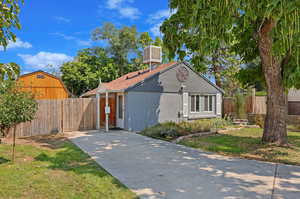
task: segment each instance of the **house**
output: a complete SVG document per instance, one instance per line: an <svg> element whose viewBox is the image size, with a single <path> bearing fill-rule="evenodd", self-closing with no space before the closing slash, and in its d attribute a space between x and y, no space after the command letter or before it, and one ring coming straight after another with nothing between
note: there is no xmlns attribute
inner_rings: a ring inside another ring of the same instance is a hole
<svg viewBox="0 0 300 199"><path fill-rule="evenodd" d="M36 99L62 99L67 98L71 96L70 92L67 89L61 79L53 75L43 71L36 71L31 73L25 74L19 77L18 81L20 84L22 92L23 91L29 91L33 93L34 94Z"/></svg>
<svg viewBox="0 0 300 199"><path fill-rule="evenodd" d="M163 122L170 121L179 122L185 120L190 120L204 118L210 118L221 117L222 110L222 100L223 90L218 87L202 75L194 71L191 66L184 62L180 63L173 62L166 64L159 64L148 69L132 72L108 83L102 83L99 87L84 94L82 97L99 97L98 114L98 123L103 126L106 120L105 115L107 112L109 125L131 131L140 131L147 127ZM106 103L110 108L106 109Z"/></svg>

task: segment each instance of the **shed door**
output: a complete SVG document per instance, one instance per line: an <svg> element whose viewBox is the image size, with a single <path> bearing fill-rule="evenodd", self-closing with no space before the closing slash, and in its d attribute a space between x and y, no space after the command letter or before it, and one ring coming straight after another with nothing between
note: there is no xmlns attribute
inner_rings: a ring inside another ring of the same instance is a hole
<svg viewBox="0 0 300 199"><path fill-rule="evenodd" d="M112 127L116 126L116 99L115 94L110 94L108 99L108 103L111 111L109 115L109 126ZM101 127L105 127L105 117L106 119L105 110L105 103L106 105L105 95L101 95L100 102L100 123Z"/></svg>

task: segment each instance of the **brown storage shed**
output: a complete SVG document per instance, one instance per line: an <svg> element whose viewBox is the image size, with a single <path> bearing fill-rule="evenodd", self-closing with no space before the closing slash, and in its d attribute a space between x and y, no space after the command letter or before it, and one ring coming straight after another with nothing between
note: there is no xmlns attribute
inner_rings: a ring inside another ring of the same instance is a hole
<svg viewBox="0 0 300 199"><path fill-rule="evenodd" d="M21 90L26 91L30 91L34 93L36 99L63 99L71 97L70 93L65 86L61 79L53 75L43 71L37 71L30 73L26 74L19 77L18 81L21 85Z"/></svg>

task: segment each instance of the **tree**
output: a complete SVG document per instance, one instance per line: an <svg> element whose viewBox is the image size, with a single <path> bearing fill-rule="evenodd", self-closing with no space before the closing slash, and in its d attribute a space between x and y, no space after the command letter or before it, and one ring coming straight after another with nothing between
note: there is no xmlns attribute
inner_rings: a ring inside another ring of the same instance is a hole
<svg viewBox="0 0 300 199"><path fill-rule="evenodd" d="M3 1L4 0L0 1L0 11L1 15L0 20L0 46L6 47L7 46L9 41L16 41L16 37L12 30L14 28L20 29L21 27L18 16L20 11L19 2L23 3L23 0L7 0Z"/></svg>
<svg viewBox="0 0 300 199"><path fill-rule="evenodd" d="M138 40L138 45L139 43L140 47L142 50L146 47L150 45L152 45L153 41L149 33L148 32L144 32L142 33L141 33Z"/></svg>
<svg viewBox="0 0 300 199"><path fill-rule="evenodd" d="M103 26L95 29L92 34L92 37L94 41L98 41L98 40L107 42L108 46L106 48L109 55L110 56L114 59L119 69L119 74L122 75L127 74L125 73L132 72L127 70L127 67L129 63L129 58L130 54L137 54L138 50L138 33L135 26L130 26L132 27L125 26L119 29L115 27L112 23L105 23Z"/></svg>
<svg viewBox="0 0 300 199"><path fill-rule="evenodd" d="M225 95L229 96L233 96L234 89L235 90L242 87L238 80L236 75L239 71L243 62L243 60L227 46L221 46L213 51L213 53L207 56L203 56L201 60L194 66L195 70L199 72L204 73L210 76L213 76L215 80L217 86L221 88L226 91ZM193 58L194 54L190 53L191 58L190 62L194 62Z"/></svg>
<svg viewBox="0 0 300 199"><path fill-rule="evenodd" d="M100 78L102 82L108 82L112 80L117 78L119 73L118 68L112 58L108 57L107 53L105 49L98 47L93 48L89 48L79 51L74 61L64 63L61 67L62 79L65 84L70 91L74 94L78 96L89 90L96 88L99 84Z"/></svg>
<svg viewBox="0 0 300 199"><path fill-rule="evenodd" d="M0 132L2 136L6 136L11 128L14 128L13 135L13 146L12 161L14 161L15 152L16 132L16 125L20 123L29 121L33 120L38 107L36 102L32 94L27 92L20 91L15 81L5 80L0 83Z"/></svg>
<svg viewBox="0 0 300 199"><path fill-rule="evenodd" d="M163 42L160 37L156 37L152 44L152 45L156 46L160 46L162 49L162 63L167 63L173 61L175 61L171 58L170 58L168 49L165 46Z"/></svg>
<svg viewBox="0 0 300 199"><path fill-rule="evenodd" d="M265 89L265 81L261 65L255 60L254 62L246 64L238 73L236 76L241 84L245 87L253 87L258 91L266 90Z"/></svg>
<svg viewBox="0 0 300 199"><path fill-rule="evenodd" d="M300 41L300 0L267 0L263 1L259 0L233 0L215 1L199 0L195 1L189 0L170 0L170 8L177 12L164 22L161 29L164 34L164 43L170 51L170 55L174 57L177 53L182 60L190 51L196 54L193 58L196 64L204 55L208 55L225 44L229 45L233 43L233 49L242 57L245 62L250 62L260 56L262 69L265 79L267 91L267 111L262 139L264 142L277 143L281 145L287 144L286 118L287 114L287 109L286 88L294 86L300 87L299 79L300 75L300 49L299 45Z"/></svg>
<svg viewBox="0 0 300 199"><path fill-rule="evenodd" d="M4 80L5 79L17 79L17 78L20 74L20 69L19 65L16 65L18 64L11 62L13 63L8 63L6 64L0 63L0 82Z"/></svg>

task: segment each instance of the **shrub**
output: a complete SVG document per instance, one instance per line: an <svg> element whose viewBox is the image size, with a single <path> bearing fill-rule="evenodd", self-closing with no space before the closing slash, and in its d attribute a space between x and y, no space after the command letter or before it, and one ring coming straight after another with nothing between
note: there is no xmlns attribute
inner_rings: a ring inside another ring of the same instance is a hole
<svg viewBox="0 0 300 199"><path fill-rule="evenodd" d="M265 115L260 114L256 114L258 115L255 115L255 124L259 126L260 128L264 128Z"/></svg>
<svg viewBox="0 0 300 199"><path fill-rule="evenodd" d="M210 131L213 128L217 129L219 128L223 128L226 126L231 124L230 121L225 120L220 118L215 118L217 119L205 119L190 121L185 121L178 123L172 122L168 122L162 123L145 129L140 133L142 134L150 137L162 139L166 140L170 140L175 139L181 136L197 133Z"/></svg>
<svg viewBox="0 0 300 199"><path fill-rule="evenodd" d="M236 118L239 119L246 118L247 116L245 109L246 98L245 97L243 93L236 93L235 97L234 95L234 100L236 112Z"/></svg>
<svg viewBox="0 0 300 199"><path fill-rule="evenodd" d="M213 127L220 129L221 128L225 128L227 126L232 125L232 121L231 118L224 118L226 119L219 118L215 118L217 119L213 119Z"/></svg>
<svg viewBox="0 0 300 199"><path fill-rule="evenodd" d="M179 126L186 130L189 134L201 132L210 131L210 130L213 126L213 121L209 119L201 119L203 120L188 121L183 122L179 123Z"/></svg>
<svg viewBox="0 0 300 199"><path fill-rule="evenodd" d="M174 122L166 122L164 123L158 124L154 126L144 129L141 133L142 134L150 137L163 139L166 140L170 140L181 136L184 135L184 131L179 125Z"/></svg>

